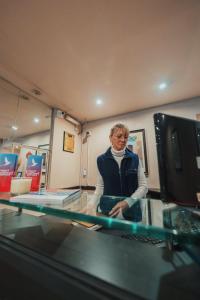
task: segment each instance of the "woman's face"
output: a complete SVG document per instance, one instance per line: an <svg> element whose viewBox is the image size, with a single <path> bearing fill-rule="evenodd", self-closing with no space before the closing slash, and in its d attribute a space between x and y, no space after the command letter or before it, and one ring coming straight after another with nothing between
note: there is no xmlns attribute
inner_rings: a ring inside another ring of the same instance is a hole
<svg viewBox="0 0 200 300"><path fill-rule="evenodd" d="M112 136L110 136L110 140L112 145L115 150L119 151L125 148L126 145L128 140L128 134L126 130L121 128L119 128L115 130Z"/></svg>

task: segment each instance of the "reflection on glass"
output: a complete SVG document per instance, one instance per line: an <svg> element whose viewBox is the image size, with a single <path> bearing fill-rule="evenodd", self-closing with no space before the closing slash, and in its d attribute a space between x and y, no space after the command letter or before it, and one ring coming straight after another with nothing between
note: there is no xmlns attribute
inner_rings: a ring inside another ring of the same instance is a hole
<svg viewBox="0 0 200 300"><path fill-rule="evenodd" d="M51 122L51 108L34 97L24 92L9 82L1 78L0 79L0 153L13 153L18 154L18 160L16 174L18 176L24 176L28 157L32 154L41 155L43 156L42 176L41 183L43 187L47 181L47 173L49 153L50 128Z"/></svg>
<svg viewBox="0 0 200 300"><path fill-rule="evenodd" d="M93 195L83 192L78 199L72 199L63 205L50 205L39 203L37 203L37 199L31 203L25 202L9 201L10 197L7 193L7 195L0 194L0 203L24 209L26 209L54 216L65 219L69 219L85 227L90 227L97 224L103 226L103 228L121 230L126 234L132 234L149 239L158 239L162 241L170 240L183 244L199 243L200 239L200 217L199 215L189 211L188 209L177 206L169 207L169 205L161 202L159 208L156 210L162 221L159 225L156 221L157 217L153 216L152 221L150 226L147 216L148 211L147 199L136 199L137 203L142 206L142 222L134 222L130 220L127 220L121 216L113 218L106 215L101 212L98 212L98 202L94 201ZM158 200L149 199L151 209L157 205ZM107 197L107 202L112 201L116 198L114 197Z"/></svg>
<svg viewBox="0 0 200 300"><path fill-rule="evenodd" d="M196 130L197 144L198 151L197 155L200 156L200 123L196 125Z"/></svg>

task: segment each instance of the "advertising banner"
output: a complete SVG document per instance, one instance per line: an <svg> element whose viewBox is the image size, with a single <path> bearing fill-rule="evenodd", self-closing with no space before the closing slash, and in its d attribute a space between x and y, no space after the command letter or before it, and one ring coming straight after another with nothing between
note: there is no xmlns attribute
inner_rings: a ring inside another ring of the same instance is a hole
<svg viewBox="0 0 200 300"><path fill-rule="evenodd" d="M0 192L10 192L11 180L12 178L15 174L16 167L17 165L18 155L16 154L14 154L0 153Z"/></svg>
<svg viewBox="0 0 200 300"><path fill-rule="evenodd" d="M25 174L25 177L30 177L32 178L31 191L39 191L40 187L40 182L42 166L42 161L43 157L38 155L30 155L28 158Z"/></svg>

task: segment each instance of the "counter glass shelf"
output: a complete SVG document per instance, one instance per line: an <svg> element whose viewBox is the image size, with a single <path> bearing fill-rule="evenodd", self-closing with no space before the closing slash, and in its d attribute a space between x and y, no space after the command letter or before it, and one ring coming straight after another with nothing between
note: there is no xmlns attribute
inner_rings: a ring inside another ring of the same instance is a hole
<svg viewBox="0 0 200 300"><path fill-rule="evenodd" d="M9 208L13 207L18 209L16 213L22 213L26 210L37 212L56 217L74 221L89 228L94 224L102 225L105 228L116 230L121 230L131 234L134 234L146 237L155 238L180 244L199 244L200 240L200 211L197 209L192 209L178 206L174 204L163 203L163 201L151 199L135 199L135 204L141 206L142 218L140 222L133 222L129 216L128 220L124 219L123 215L115 218L110 217L102 213L98 206L100 199L95 198L93 194L83 191L78 199L68 201L63 205L48 205L38 204L35 202L34 204L13 202L10 201L11 196L10 194L0 193L0 203ZM113 201L117 200L119 197L107 196L106 199L107 203L113 205ZM4 214L9 213L9 210L4 210ZM3 213L1 211L0 220Z"/></svg>

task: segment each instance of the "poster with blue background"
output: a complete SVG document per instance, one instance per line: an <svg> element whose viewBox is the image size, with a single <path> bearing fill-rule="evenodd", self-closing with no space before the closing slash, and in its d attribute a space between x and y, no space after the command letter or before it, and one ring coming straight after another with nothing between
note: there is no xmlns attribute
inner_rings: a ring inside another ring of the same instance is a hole
<svg viewBox="0 0 200 300"><path fill-rule="evenodd" d="M18 155L16 154L4 153L0 153L0 192L10 192L11 180L12 178L15 174L16 167L17 165Z"/></svg>
<svg viewBox="0 0 200 300"><path fill-rule="evenodd" d="M30 177L32 178L31 191L39 191L40 187L40 182L42 167L42 161L43 157L38 155L30 155L28 158L25 174L26 177Z"/></svg>

